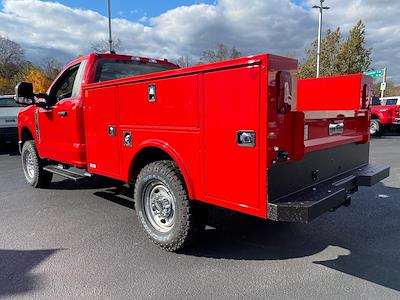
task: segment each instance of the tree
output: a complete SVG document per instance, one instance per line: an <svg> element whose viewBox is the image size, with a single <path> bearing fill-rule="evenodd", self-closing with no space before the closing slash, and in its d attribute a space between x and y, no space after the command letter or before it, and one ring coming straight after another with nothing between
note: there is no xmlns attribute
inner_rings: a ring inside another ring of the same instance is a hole
<svg viewBox="0 0 400 300"><path fill-rule="evenodd" d="M210 49L203 51L203 54L200 60L200 63L206 63L222 61L229 59L237 58L241 56L241 52L237 50L235 46L234 46L230 49L229 49L223 44L218 44L216 48L217 49Z"/></svg>
<svg viewBox="0 0 400 300"><path fill-rule="evenodd" d="M92 43L90 46L91 51L99 53L104 53L109 52L110 48L108 39L104 39L106 40L102 40ZM122 41L118 38L117 38L113 40L113 50L117 52L121 51L123 49L122 45Z"/></svg>
<svg viewBox="0 0 400 300"><path fill-rule="evenodd" d="M339 26L334 32L328 29L325 36L321 42L320 67L320 76L329 76L340 75L363 72L368 69L371 63L371 58L372 48L366 48L365 33L365 26L361 20L350 30L348 39L343 39ZM306 49L305 59L299 68L299 78L306 78L315 77L316 71L317 45L317 40L314 40L311 45L311 49Z"/></svg>
<svg viewBox="0 0 400 300"><path fill-rule="evenodd" d="M11 85L10 80L7 79L3 77L0 77L0 95L9 94L13 94Z"/></svg>
<svg viewBox="0 0 400 300"><path fill-rule="evenodd" d="M179 66L184 68L186 67L193 66L194 64L194 62L191 56L187 55L186 55L178 58L175 63L179 65Z"/></svg>
<svg viewBox="0 0 400 300"><path fill-rule="evenodd" d="M343 42L343 38L339 26L335 31L327 30L325 37L321 41L321 48L322 50L320 56L320 77L337 75L338 56L340 55L341 46ZM306 50L306 59L303 64L300 65L299 70L299 78L306 78L315 77L316 73L317 45L318 44L317 40L314 40L311 45L311 48Z"/></svg>
<svg viewBox="0 0 400 300"><path fill-rule="evenodd" d="M52 81L48 78L44 71L39 67L37 66L32 65L27 68L24 78L24 81L31 82L33 85L35 94L36 93L45 93L49 87Z"/></svg>
<svg viewBox="0 0 400 300"><path fill-rule="evenodd" d="M396 86L392 81L387 81L386 88L384 94L385 97L396 96L400 96L400 86ZM373 85L373 95L376 96L380 97L381 93L380 88L381 83L379 82L378 82Z"/></svg>
<svg viewBox="0 0 400 300"><path fill-rule="evenodd" d="M14 89L17 82L19 74L22 72L26 64L25 56L24 51L21 46L17 43L7 38L0 36L0 94L10 94L14 93Z"/></svg>
<svg viewBox="0 0 400 300"><path fill-rule="evenodd" d="M368 70L371 64L372 59L371 58L372 48L366 48L365 33L365 26L360 19L355 26L350 30L348 39L343 43L341 51L338 57L338 72L341 74L350 74L363 72Z"/></svg>
<svg viewBox="0 0 400 300"><path fill-rule="evenodd" d="M0 77L7 79L11 79L14 75L18 73L26 62L25 57L24 51L21 46L17 43L7 38L0 36Z"/></svg>
<svg viewBox="0 0 400 300"><path fill-rule="evenodd" d="M61 71L63 67L63 64L55 59L53 58L47 58L42 61L41 68L42 70L46 76L52 82Z"/></svg>

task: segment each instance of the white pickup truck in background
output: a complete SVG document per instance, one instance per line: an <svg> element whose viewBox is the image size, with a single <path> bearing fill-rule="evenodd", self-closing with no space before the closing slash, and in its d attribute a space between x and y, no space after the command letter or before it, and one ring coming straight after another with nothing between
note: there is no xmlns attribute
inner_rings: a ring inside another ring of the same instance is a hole
<svg viewBox="0 0 400 300"><path fill-rule="evenodd" d="M7 142L18 142L18 122L17 120L19 111L21 110L22 106L16 103L13 95L7 95L3 96L0 96L0 144Z"/></svg>

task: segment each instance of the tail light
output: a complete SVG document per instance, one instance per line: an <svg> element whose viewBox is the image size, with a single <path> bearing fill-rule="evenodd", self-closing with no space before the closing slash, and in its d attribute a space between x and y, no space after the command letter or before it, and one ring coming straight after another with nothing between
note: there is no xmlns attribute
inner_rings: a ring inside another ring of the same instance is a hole
<svg viewBox="0 0 400 300"><path fill-rule="evenodd" d="M286 71L278 71L276 76L277 96L277 109L278 113L287 113L291 111L292 101L292 79L290 73Z"/></svg>

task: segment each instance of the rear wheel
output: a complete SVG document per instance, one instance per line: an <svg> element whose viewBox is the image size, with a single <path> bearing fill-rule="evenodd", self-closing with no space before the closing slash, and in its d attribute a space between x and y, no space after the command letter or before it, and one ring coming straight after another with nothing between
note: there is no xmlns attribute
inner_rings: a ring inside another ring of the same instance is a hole
<svg viewBox="0 0 400 300"><path fill-rule="evenodd" d="M21 155L22 161L22 165L26 181L34 187L39 188L43 188L48 187L52 179L53 174L44 170L43 169L43 162L38 155L34 140L30 140L25 142L22 149Z"/></svg>
<svg viewBox="0 0 400 300"><path fill-rule="evenodd" d="M373 136L381 136L382 134L382 126L379 120L380 119L372 119L370 123L370 134Z"/></svg>
<svg viewBox="0 0 400 300"><path fill-rule="evenodd" d="M167 160L153 162L147 165L142 169L138 176L135 184L134 193L135 207L137 216L145 231L150 240L161 248L168 251L176 251L190 244L198 232L204 229L204 223L200 217L200 213L201 209L196 207L196 203L190 200L187 193L183 177L180 172L175 162Z"/></svg>

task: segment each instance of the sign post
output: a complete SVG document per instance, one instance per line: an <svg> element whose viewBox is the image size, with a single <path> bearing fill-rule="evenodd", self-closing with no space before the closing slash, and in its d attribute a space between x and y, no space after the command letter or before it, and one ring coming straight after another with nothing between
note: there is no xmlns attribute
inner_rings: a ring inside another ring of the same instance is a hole
<svg viewBox="0 0 400 300"><path fill-rule="evenodd" d="M387 68L383 68L385 69L373 70L364 72L364 76L365 75L375 78L382 77L382 82L380 86L381 94L381 98L385 97L384 96L384 92L386 88L386 80Z"/></svg>
<svg viewBox="0 0 400 300"><path fill-rule="evenodd" d="M385 97L384 96L384 92L386 88L386 82L387 68L384 68L383 71L383 77L381 87L381 98Z"/></svg>

